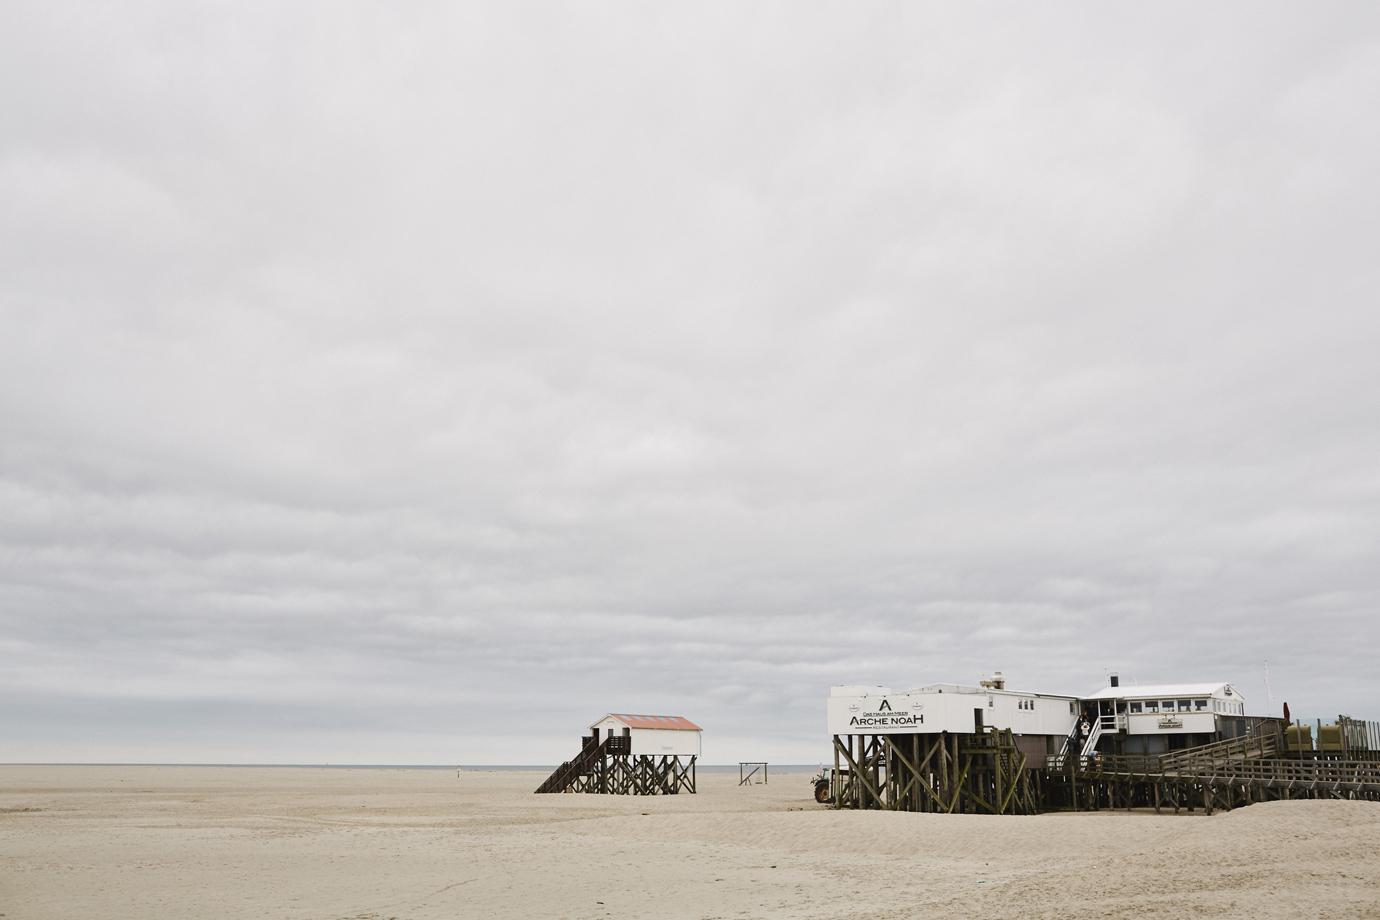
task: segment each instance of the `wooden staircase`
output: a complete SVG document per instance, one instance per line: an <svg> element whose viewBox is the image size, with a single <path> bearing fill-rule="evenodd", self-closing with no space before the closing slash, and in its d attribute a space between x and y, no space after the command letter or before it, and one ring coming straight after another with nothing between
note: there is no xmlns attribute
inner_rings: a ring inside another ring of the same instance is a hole
<svg viewBox="0 0 1380 920"><path fill-rule="evenodd" d="M617 737L607 739L601 743L595 743L593 737L585 736L583 749L574 760L565 762L551 774L535 792L539 794L564 792L574 786L579 779L592 774L603 764L609 743L625 740Z"/></svg>
<svg viewBox="0 0 1380 920"><path fill-rule="evenodd" d="M1273 757L1279 750L1278 737L1273 732L1207 744L1160 756L1160 763L1163 771L1168 772L1200 771L1204 768L1239 760L1267 759Z"/></svg>

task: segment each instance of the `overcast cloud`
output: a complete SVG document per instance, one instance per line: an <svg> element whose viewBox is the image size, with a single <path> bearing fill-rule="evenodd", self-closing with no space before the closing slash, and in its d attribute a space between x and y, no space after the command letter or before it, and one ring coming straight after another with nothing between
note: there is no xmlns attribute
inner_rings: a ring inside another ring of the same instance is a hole
<svg viewBox="0 0 1380 920"><path fill-rule="evenodd" d="M583 727L609 710L683 714L705 725L705 760L815 761L828 755L822 704L831 683L971 682L1000 668L1018 688L1087 693L1117 669L1125 681L1232 680L1265 712L1262 666L1296 714L1380 718L1380 315L1376 302L1380 208L1380 15L1373 5L536 4L10 3L0 14L0 761L535 763L570 757Z"/></svg>

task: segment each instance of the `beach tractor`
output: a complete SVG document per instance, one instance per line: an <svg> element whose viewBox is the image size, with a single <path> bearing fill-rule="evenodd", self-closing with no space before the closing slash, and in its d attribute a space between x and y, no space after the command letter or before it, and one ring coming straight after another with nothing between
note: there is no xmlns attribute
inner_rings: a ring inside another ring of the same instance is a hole
<svg viewBox="0 0 1380 920"><path fill-rule="evenodd" d="M812 779L815 802L822 804L831 804L833 800L831 789L834 769L821 767L819 774ZM843 774L848 771L839 771Z"/></svg>

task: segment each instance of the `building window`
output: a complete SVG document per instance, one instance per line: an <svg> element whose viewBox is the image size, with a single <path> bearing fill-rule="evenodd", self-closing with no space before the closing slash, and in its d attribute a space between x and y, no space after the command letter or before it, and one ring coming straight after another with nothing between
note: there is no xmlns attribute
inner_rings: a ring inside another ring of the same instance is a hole
<svg viewBox="0 0 1380 920"><path fill-rule="evenodd" d="M1189 712L1191 709L1191 700L1178 700L1178 711L1183 712Z"/></svg>
<svg viewBox="0 0 1380 920"><path fill-rule="evenodd" d="M1162 711L1166 713L1171 713L1175 711L1175 702L1172 700L1165 700L1162 704Z"/></svg>
<svg viewBox="0 0 1380 920"><path fill-rule="evenodd" d="M1151 700L1144 703L1146 713L1157 713L1159 710L1159 701Z"/></svg>
<svg viewBox="0 0 1380 920"><path fill-rule="evenodd" d="M1207 700L1203 699L1193 700L1194 711L1205 712L1207 709Z"/></svg>
<svg viewBox="0 0 1380 920"><path fill-rule="evenodd" d="M1070 714L1077 715L1076 703L1070 700L1069 707Z"/></svg>
<svg viewBox="0 0 1380 920"><path fill-rule="evenodd" d="M1142 703L1134 701L1129 703L1129 712L1133 714L1138 714L1142 712Z"/></svg>

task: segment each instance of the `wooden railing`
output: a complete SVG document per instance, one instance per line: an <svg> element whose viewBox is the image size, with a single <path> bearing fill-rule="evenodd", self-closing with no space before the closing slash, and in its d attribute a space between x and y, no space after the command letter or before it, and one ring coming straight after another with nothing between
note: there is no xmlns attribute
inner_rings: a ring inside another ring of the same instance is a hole
<svg viewBox="0 0 1380 920"><path fill-rule="evenodd" d="M1086 778L1131 781L1183 781L1221 785L1258 785L1272 788L1317 789L1333 791L1380 792L1380 763L1372 761L1340 760L1250 759L1225 759L1170 762L1167 757L1152 755L1094 755L1079 759L1078 773Z"/></svg>
<svg viewBox="0 0 1380 920"><path fill-rule="evenodd" d="M1186 768L1190 766L1216 763L1221 761L1271 757L1279 752L1279 741L1275 733L1267 733L1212 743L1165 754L1127 755L1101 755L1090 752L1085 744L1082 754L1076 758L1068 752L1049 756L1046 760L1046 768L1056 771L1064 771L1075 762L1080 771L1092 757L1108 757L1129 763L1133 762L1155 773ZM1095 741L1097 730L1095 726L1089 740Z"/></svg>
<svg viewBox="0 0 1380 920"><path fill-rule="evenodd" d="M1166 769L1176 769L1192 765L1253 758L1267 758L1278 752L1278 738L1272 732L1203 745L1160 756Z"/></svg>

